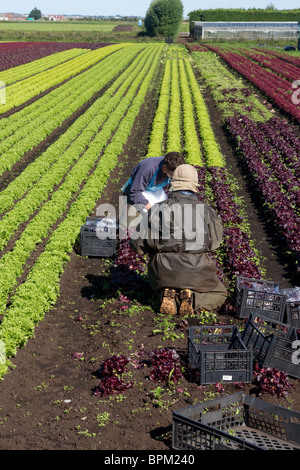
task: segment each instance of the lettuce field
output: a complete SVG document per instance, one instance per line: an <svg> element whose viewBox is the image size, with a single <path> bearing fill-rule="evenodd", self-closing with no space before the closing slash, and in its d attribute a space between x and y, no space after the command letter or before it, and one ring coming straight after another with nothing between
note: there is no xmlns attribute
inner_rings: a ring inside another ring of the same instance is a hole
<svg viewBox="0 0 300 470"><path fill-rule="evenodd" d="M277 282L282 289L299 286L300 254L300 127L300 55L270 48L206 44L122 43L0 42L0 270L1 274L0 293L0 449L67 450L170 450L172 446L172 411L238 390L259 395L266 401L299 411L299 377L279 375L272 369L270 382L262 389L256 364L252 383L216 383L200 385L187 360L188 328L193 325L237 325L242 332L246 321L238 316L234 299L237 276ZM147 260L130 251L129 240L120 241L114 258L83 258L80 253L80 230L87 217L96 216L99 205L105 203L117 205L121 190L135 164L143 158L162 155L170 151L183 152L186 162L197 167L200 185L198 197L216 209L223 223L224 239L220 249L211 255L218 265L218 274L228 289L228 300L219 312L198 312L191 318L166 318L159 313L159 304L147 282Z"/></svg>

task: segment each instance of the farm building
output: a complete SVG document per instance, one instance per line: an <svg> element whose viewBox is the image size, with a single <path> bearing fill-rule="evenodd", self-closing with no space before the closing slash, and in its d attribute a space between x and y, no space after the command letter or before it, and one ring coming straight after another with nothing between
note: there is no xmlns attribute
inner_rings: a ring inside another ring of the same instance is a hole
<svg viewBox="0 0 300 470"><path fill-rule="evenodd" d="M65 18L64 15L49 15L49 20L52 21L64 21Z"/></svg>
<svg viewBox="0 0 300 470"><path fill-rule="evenodd" d="M195 21L194 32L194 38L197 39L220 38L229 39L286 39L297 39L300 26L299 27L299 22L205 22Z"/></svg>

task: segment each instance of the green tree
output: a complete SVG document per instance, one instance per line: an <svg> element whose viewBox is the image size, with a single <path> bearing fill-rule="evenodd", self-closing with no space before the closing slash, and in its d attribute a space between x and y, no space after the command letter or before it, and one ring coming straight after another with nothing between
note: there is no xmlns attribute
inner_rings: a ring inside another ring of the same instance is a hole
<svg viewBox="0 0 300 470"><path fill-rule="evenodd" d="M41 10L40 10L35 7L36 8L33 8L29 14L29 17L34 18L36 20L40 19L42 17Z"/></svg>
<svg viewBox="0 0 300 470"><path fill-rule="evenodd" d="M269 4L265 7L265 10L272 11L273 11L277 10L274 5L274 4L271 3Z"/></svg>
<svg viewBox="0 0 300 470"><path fill-rule="evenodd" d="M146 14L144 23L147 35L151 37L158 36L173 37L177 35L179 31L183 16L183 6L181 0L153 0L150 5Z"/></svg>

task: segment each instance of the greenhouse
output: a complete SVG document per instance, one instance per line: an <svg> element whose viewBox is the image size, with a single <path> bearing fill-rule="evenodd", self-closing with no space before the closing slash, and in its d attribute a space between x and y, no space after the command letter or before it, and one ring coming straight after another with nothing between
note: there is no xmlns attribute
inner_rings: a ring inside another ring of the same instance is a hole
<svg viewBox="0 0 300 470"><path fill-rule="evenodd" d="M279 39L297 39L299 28L299 22L205 22L195 21L194 34L195 39L219 38L230 39Z"/></svg>

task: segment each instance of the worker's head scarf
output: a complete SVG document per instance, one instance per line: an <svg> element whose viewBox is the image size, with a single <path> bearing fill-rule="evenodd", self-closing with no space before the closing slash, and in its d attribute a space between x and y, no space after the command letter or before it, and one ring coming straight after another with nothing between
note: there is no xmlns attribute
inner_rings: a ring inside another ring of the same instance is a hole
<svg viewBox="0 0 300 470"><path fill-rule="evenodd" d="M199 187L198 180L198 174L196 168L191 165L187 164L182 164L176 168L171 179L171 183L170 190L173 191L188 191L197 192Z"/></svg>

